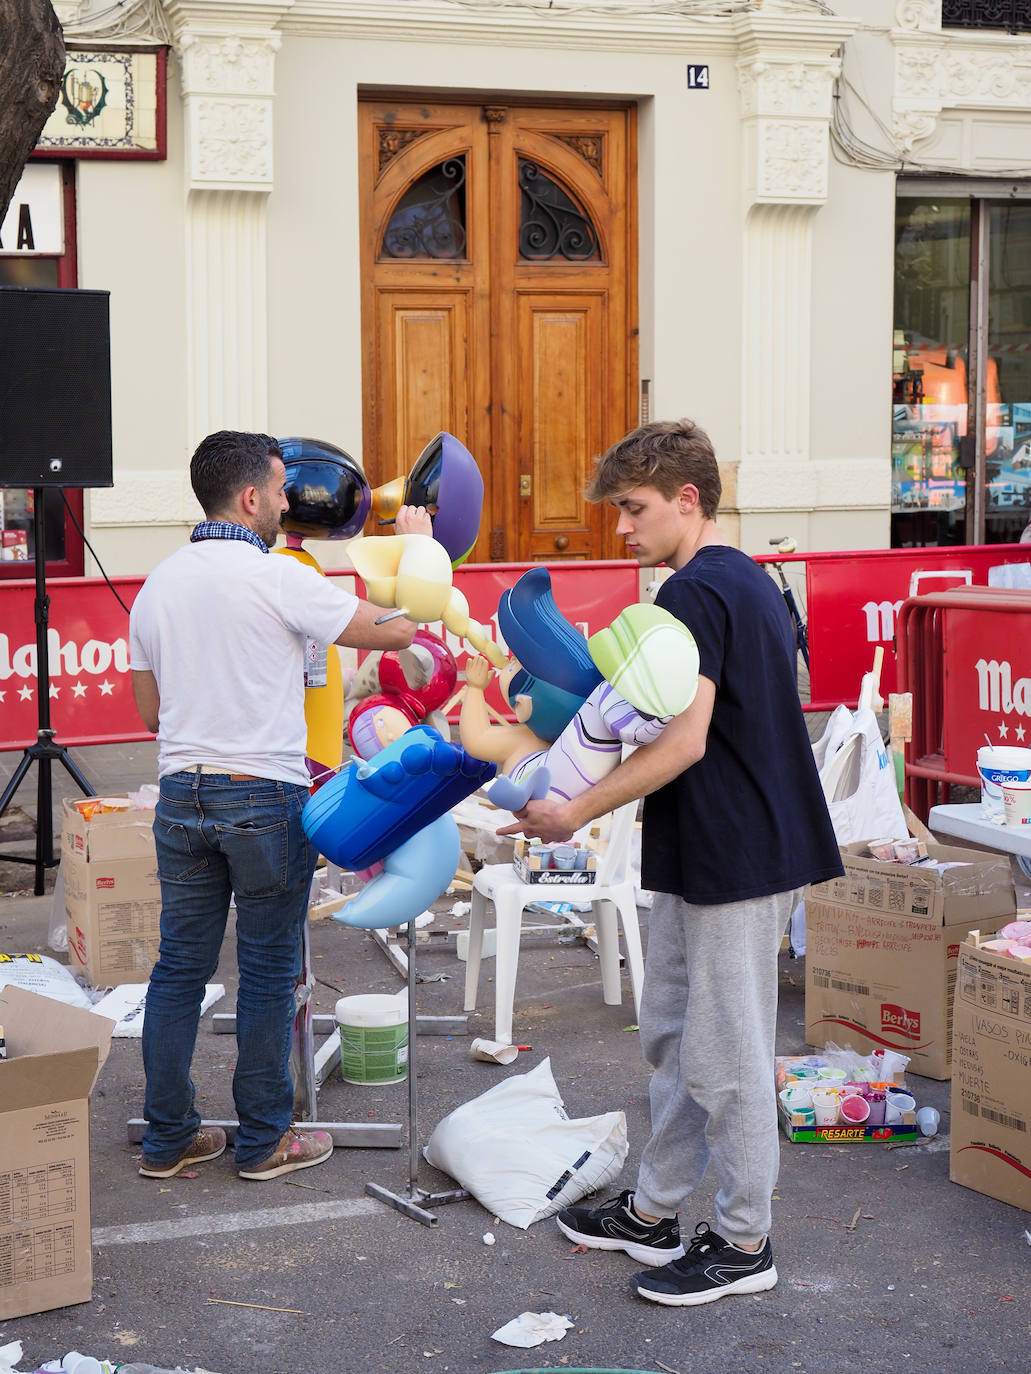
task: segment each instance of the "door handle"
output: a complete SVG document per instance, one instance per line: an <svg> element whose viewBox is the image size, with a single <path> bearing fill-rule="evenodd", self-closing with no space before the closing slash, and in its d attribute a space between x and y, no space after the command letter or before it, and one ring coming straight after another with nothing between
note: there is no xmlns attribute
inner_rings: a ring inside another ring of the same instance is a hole
<svg viewBox="0 0 1031 1374"><path fill-rule="evenodd" d="M554 545L557 550L563 551L569 547L569 538L565 535L559 535L554 540Z"/></svg>

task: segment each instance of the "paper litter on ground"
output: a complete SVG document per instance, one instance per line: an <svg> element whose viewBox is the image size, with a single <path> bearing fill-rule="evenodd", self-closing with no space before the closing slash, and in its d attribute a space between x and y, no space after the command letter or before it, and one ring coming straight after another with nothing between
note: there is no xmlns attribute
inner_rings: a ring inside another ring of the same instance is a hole
<svg viewBox="0 0 1031 1374"><path fill-rule="evenodd" d="M112 990L90 1009L117 1022L111 1036L115 1038L139 1038L142 1034L146 997L149 983L136 984L122 984ZM225 985L213 984L206 986L201 1009L201 1015L225 995Z"/></svg>
<svg viewBox="0 0 1031 1374"><path fill-rule="evenodd" d="M526 1348L561 1339L573 1324L569 1318L550 1311L541 1313L526 1311L491 1334L493 1339L510 1346Z"/></svg>

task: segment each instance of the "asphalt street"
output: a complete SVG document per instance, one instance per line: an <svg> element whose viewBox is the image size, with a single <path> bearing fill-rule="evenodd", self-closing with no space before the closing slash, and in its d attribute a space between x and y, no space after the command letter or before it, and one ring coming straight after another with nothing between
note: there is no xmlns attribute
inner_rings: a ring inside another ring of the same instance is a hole
<svg viewBox="0 0 1031 1374"><path fill-rule="evenodd" d="M125 1123L141 1114L143 1086L138 1040L114 1040L91 1107L94 1286L92 1302L0 1322L0 1344L21 1339L24 1371L73 1349L101 1358L234 1374L383 1370L386 1374L551 1369L690 1371L939 1371L1031 1370L1031 1215L951 1183L948 1178L949 1084L910 1076L917 1101L941 1111L940 1135L917 1146L783 1144L773 1237L780 1282L771 1292L691 1309L661 1308L636 1297L628 1280L639 1266L623 1254L577 1253L549 1219L522 1230L500 1222L474 1199L440 1206L435 1227L422 1225L364 1193L369 1181L403 1194L411 1181L406 1135L399 1149L339 1148L327 1165L260 1184L238 1179L229 1155L167 1181L141 1179ZM473 1061L469 1040L492 1032L490 962L483 964L480 1006L459 1035L419 1035L415 1050L421 1143L443 1115L504 1079L549 1059L570 1117L625 1111L631 1151L616 1186L630 1186L647 1130L647 1070L642 1062L626 973L622 1007L603 1005L596 956L581 939L548 933L524 936L516 994L516 1037L528 1047L509 1068ZM311 927L316 1013L331 1013L340 994L399 991L403 978L371 935L322 920ZM52 897L31 895L31 870L2 860L31 846L32 786L27 783L0 827L0 953L47 950ZM418 1013L461 1018L464 965L456 956L454 894L437 902L433 931L418 947ZM407 1122L406 1088L353 1086L333 1077L318 1094L323 1120ZM230 1118L234 1038L212 1033L211 1011L202 1020L194 1073L206 1118ZM154 778L152 744L74 749L73 757L100 792L124 791ZM804 1052L804 964L783 954L778 1052ZM495 1342L491 1334L523 1311L565 1314L573 1322L560 1341L523 1350ZM237 977L231 936L216 974L227 994L214 1011L232 1011ZM686 1230L713 1216L711 1176L682 1220ZM416 1182L430 1192L455 1183L420 1161ZM0 755L0 786L18 759ZM59 769L54 775L57 797L71 789Z"/></svg>

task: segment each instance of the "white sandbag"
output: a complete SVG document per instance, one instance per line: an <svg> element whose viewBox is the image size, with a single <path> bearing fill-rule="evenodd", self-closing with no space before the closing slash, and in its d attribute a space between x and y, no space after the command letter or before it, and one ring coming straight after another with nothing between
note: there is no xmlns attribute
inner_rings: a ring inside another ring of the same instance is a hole
<svg viewBox="0 0 1031 1374"><path fill-rule="evenodd" d="M628 1151L625 1113L613 1112L589 1118L569 1119L552 1075L549 1057L545 1059L527 1074L511 1076L456 1109L437 1124L422 1152L431 1165L450 1175L491 1213L521 1230L609 1184L620 1172Z"/></svg>
<svg viewBox="0 0 1031 1374"><path fill-rule="evenodd" d="M68 968L47 956L24 953L9 955L0 953L0 991L9 984L56 1000L71 1006L89 1010L92 1006L91 998L77 982Z"/></svg>
<svg viewBox="0 0 1031 1374"><path fill-rule="evenodd" d="M836 839L842 845L878 838L907 838L909 833L898 792L893 762L882 739L875 714L866 707L853 712L846 705L839 705L831 715L821 736L812 746ZM791 916L790 945L797 956L804 954L806 947L804 905L800 904Z"/></svg>

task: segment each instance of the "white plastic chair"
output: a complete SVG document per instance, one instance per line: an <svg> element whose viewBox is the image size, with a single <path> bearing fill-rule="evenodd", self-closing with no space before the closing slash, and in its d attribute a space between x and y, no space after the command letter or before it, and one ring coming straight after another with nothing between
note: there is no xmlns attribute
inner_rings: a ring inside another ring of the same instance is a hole
<svg viewBox="0 0 1031 1374"><path fill-rule="evenodd" d="M595 883L585 885L559 884L546 886L523 883L510 863L485 866L475 874L471 902L464 1011L475 1010L488 903L493 902L496 921L495 1014L495 1040L503 1045L512 1043L513 1006L523 911L529 904L543 902L590 902L597 934L604 1003L618 1006L622 1000L619 961L618 930L622 924L636 1015L639 1011L643 974L643 959L630 854L637 804L635 799L610 814L607 846L600 859Z"/></svg>

